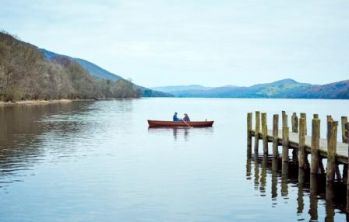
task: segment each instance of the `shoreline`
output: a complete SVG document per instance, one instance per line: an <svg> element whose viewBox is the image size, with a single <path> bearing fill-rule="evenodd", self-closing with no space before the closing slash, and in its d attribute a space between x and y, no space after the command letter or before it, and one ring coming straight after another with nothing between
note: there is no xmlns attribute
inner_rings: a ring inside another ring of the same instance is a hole
<svg viewBox="0 0 349 222"><path fill-rule="evenodd" d="M44 105L48 104L63 103L70 103L74 101L82 101L80 100L62 99L59 99L55 100L27 100L12 102L8 102L0 101L0 106L6 106L23 105Z"/></svg>
<svg viewBox="0 0 349 222"><path fill-rule="evenodd" d="M64 104L75 102L79 102L98 101L117 100L119 100L115 98L106 98L102 99L63 99L45 100L24 100L12 102L8 102L0 101L0 107L10 106L25 105L44 105L61 103ZM136 99L134 98L122 98L125 99Z"/></svg>

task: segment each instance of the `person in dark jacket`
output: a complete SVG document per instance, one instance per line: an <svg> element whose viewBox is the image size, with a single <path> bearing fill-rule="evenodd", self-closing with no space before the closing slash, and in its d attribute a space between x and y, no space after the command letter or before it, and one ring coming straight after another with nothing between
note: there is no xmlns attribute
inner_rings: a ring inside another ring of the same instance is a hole
<svg viewBox="0 0 349 222"><path fill-rule="evenodd" d="M188 122L190 121L190 119L188 115L188 114L185 113L184 116L183 121Z"/></svg>
<svg viewBox="0 0 349 222"><path fill-rule="evenodd" d="M177 112L175 112L173 116L173 121L180 121L180 120L177 116Z"/></svg>

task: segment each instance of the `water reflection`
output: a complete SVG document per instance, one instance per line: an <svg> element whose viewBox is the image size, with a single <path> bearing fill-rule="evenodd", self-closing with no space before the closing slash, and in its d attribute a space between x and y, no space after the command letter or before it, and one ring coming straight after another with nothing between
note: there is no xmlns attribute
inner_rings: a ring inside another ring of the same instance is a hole
<svg viewBox="0 0 349 222"><path fill-rule="evenodd" d="M52 121L53 122L46 122L42 120L50 116L64 116L65 113L75 113L75 114L88 111L91 102L80 102L78 103L63 103L40 105L24 105L0 107L0 187L5 184L20 181L15 178L17 177L9 177L16 174L25 173L26 170L30 168L45 155L42 145L43 139L41 135L50 133L51 132L61 132L60 138L64 138L64 134L71 134L83 129L83 124L75 122L69 122L69 124L64 124Z"/></svg>
<svg viewBox="0 0 349 222"><path fill-rule="evenodd" d="M201 135L209 135L213 133L213 129L212 127L206 128L192 128L184 127L180 127L178 128L148 128L148 133L156 135L166 136L168 133L172 132L173 139L176 141L178 140L182 140L182 139L187 142L190 140L190 136L191 134L203 136Z"/></svg>
<svg viewBox="0 0 349 222"><path fill-rule="evenodd" d="M171 129L173 130L173 137L176 141L177 140L178 132L179 134L178 130L182 131L180 132L181 134L183 130L184 140L187 141L188 141L189 132L188 128L183 128L177 129L179 128L175 128Z"/></svg>
<svg viewBox="0 0 349 222"><path fill-rule="evenodd" d="M326 197L325 195L326 201L326 216L325 220L330 222L334 221L334 196L333 183L326 183Z"/></svg>
<svg viewBox="0 0 349 222"><path fill-rule="evenodd" d="M283 160L282 164L282 168L281 171L282 169L281 178L281 196L285 197L284 198L284 199L288 199L288 169L289 171L288 166L289 168L288 162L284 162Z"/></svg>
<svg viewBox="0 0 349 222"><path fill-rule="evenodd" d="M301 168L298 168L298 186L297 203L298 201L297 213L299 214L303 213L304 207L304 186L305 180L304 182L305 176L305 170Z"/></svg>
<svg viewBox="0 0 349 222"><path fill-rule="evenodd" d="M296 208L295 211L299 220L304 220L315 221L319 220L332 221L336 221L336 212L345 213L349 205L346 200L349 196L349 192L346 193L347 186L341 183L326 183L325 175L321 174L317 175L311 175L308 170L299 169L295 162L282 162L281 159L265 156L254 156L252 159L248 158L246 162L246 175L247 181L254 177L254 189L260 193L260 196L266 197L270 197L272 203L272 207L277 207L278 204L292 204L292 199L294 199ZM278 198L278 192L279 188L283 203ZM271 181L270 185L268 187L268 181ZM295 197L291 196L295 194L297 195ZM266 191L270 188L270 192Z"/></svg>
<svg viewBox="0 0 349 222"><path fill-rule="evenodd" d="M279 160L276 158L272 158L272 182L271 187L272 189L271 193L272 199L274 202L277 198L277 193L278 187L277 189L278 175L278 168L279 162L278 164Z"/></svg>
<svg viewBox="0 0 349 222"><path fill-rule="evenodd" d="M311 174L310 177L310 193L309 197L310 201L310 207L309 212L311 221L312 220L317 220L318 218L318 197L317 192L318 194L317 183L318 183L317 178L318 178L317 175Z"/></svg>
<svg viewBox="0 0 349 222"><path fill-rule="evenodd" d="M267 177L266 179L267 171L267 156L264 156L262 159L261 167L262 165L260 184L261 184L260 188L261 196L265 196L266 188L266 183Z"/></svg>

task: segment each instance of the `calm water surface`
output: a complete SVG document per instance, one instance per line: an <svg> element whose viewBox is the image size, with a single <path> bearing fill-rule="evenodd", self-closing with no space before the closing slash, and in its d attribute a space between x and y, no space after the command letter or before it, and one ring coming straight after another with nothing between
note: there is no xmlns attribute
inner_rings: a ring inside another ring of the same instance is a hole
<svg viewBox="0 0 349 222"><path fill-rule="evenodd" d="M201 99L185 99L163 98L116 101L80 102L39 106L22 106L0 107L0 221L10 222L15 221L130 221L273 221L291 221L317 219L321 221L326 220L346 221L346 215L343 210L345 203L345 192L339 187L333 187L337 197L330 203L324 199L324 191L318 188L316 193L310 191L308 184L309 177L302 185L297 182L298 175L289 174L285 179L270 160L259 157L254 160L246 160L246 112L260 110L269 112L268 118L271 123L271 114L278 113L282 110L320 114L323 120L327 114L332 114L335 119L339 119L341 115L348 115L349 101L331 100ZM216 121L213 128L195 129L148 129L146 119L170 119L174 111L181 113L188 112L192 120L212 119Z"/></svg>

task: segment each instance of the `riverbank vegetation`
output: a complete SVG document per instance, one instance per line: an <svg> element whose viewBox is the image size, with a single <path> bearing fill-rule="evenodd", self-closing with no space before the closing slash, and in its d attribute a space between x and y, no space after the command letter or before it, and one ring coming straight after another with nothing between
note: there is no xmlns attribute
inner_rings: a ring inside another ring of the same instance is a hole
<svg viewBox="0 0 349 222"><path fill-rule="evenodd" d="M47 60L37 47L19 40L15 37L5 32L0 32L0 101L38 100L71 99L94 99L117 98L135 98L140 96L140 90L133 84L129 81L122 79L115 81L100 79L92 76L75 61L68 57L64 56L57 57L53 60Z"/></svg>

